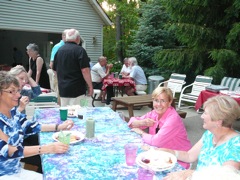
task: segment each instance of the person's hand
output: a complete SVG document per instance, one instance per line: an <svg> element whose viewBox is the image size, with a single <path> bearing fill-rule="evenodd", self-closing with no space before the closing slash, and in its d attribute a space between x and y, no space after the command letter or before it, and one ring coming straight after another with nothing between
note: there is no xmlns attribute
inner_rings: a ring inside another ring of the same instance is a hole
<svg viewBox="0 0 240 180"><path fill-rule="evenodd" d="M145 133L144 131L139 128L133 128L130 130L136 132L136 133L141 135Z"/></svg>
<svg viewBox="0 0 240 180"><path fill-rule="evenodd" d="M59 142L56 142L46 145L48 150L47 151L52 154L59 154L66 153L68 151L69 147L69 145Z"/></svg>
<svg viewBox="0 0 240 180"><path fill-rule="evenodd" d="M7 142L9 137L0 129L0 139L6 142Z"/></svg>
<svg viewBox="0 0 240 180"><path fill-rule="evenodd" d="M154 125L155 121L154 120L150 118L146 118L144 121L144 126L150 127Z"/></svg>
<svg viewBox="0 0 240 180"><path fill-rule="evenodd" d="M113 67L113 64L107 64L106 67L110 69Z"/></svg>
<svg viewBox="0 0 240 180"><path fill-rule="evenodd" d="M20 99L19 104L18 111L21 112L24 110L25 110L26 106L29 102L29 100L28 96L22 96Z"/></svg>
<svg viewBox="0 0 240 180"><path fill-rule="evenodd" d="M92 97L93 95L93 88L88 88L88 95L86 96Z"/></svg>
<svg viewBox="0 0 240 180"><path fill-rule="evenodd" d="M182 171L175 172L169 173L165 178L164 176L163 180L185 180L190 179L191 176L194 171L192 170L184 170Z"/></svg>
<svg viewBox="0 0 240 180"><path fill-rule="evenodd" d="M58 131L65 130L70 130L73 126L74 124L72 120L67 120L65 121L61 124L58 126Z"/></svg>

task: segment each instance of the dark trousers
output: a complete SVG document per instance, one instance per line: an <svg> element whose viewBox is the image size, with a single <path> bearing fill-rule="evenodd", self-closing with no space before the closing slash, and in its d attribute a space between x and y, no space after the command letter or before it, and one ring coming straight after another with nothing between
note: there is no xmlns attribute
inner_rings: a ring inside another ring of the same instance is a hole
<svg viewBox="0 0 240 180"><path fill-rule="evenodd" d="M32 164L30 165L38 166L38 168L37 172L42 173L42 167L40 155L36 155L34 156L28 157L21 159L21 162L23 162L27 164ZM38 134L34 134L36 135L32 135L28 137L25 140L24 138L23 146L32 146L39 145L39 139Z"/></svg>
<svg viewBox="0 0 240 180"><path fill-rule="evenodd" d="M107 94L106 92L107 95L106 104L109 105L111 101L111 98L115 96L114 95L113 86L109 86L105 89L107 89Z"/></svg>

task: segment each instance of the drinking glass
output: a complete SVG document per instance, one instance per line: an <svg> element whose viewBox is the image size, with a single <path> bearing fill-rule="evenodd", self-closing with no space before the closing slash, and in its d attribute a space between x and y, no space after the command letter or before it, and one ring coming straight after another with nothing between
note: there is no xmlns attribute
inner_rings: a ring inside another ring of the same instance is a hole
<svg viewBox="0 0 240 180"><path fill-rule="evenodd" d="M126 165L127 164L129 166L133 166L135 164L136 158L138 147L138 146L132 143L129 143L124 146L125 150Z"/></svg>

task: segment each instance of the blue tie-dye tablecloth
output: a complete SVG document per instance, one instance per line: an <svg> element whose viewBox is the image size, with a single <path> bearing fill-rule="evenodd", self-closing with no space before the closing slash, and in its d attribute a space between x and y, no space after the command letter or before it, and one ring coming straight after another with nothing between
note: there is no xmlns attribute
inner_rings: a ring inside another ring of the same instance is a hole
<svg viewBox="0 0 240 180"><path fill-rule="evenodd" d="M76 144L70 145L69 151L64 154L47 154L41 155L44 177L45 180L62 179L70 180L73 179L80 180L84 179L89 180L132 180L137 179L137 172L139 168L139 165L131 166L127 166L125 162L124 145L129 142L135 142L139 147L138 153L142 152L141 147L143 143L140 136L133 132L131 132L126 122L121 119L118 114L107 107L96 107L94 108L88 108L84 119L83 120L76 118L67 118L73 120L75 125L72 130L81 132L85 134L86 123L85 118L88 116L92 116L95 120L95 138L91 139L86 139ZM50 109L36 109L34 116L39 122L47 124L50 123L61 123L59 115L59 109L52 108ZM40 132L40 144L42 145L54 142L53 141L52 136L55 132ZM161 172L157 172L156 175L157 179L162 179L169 171L165 171ZM177 171L184 169L178 164L170 171Z"/></svg>

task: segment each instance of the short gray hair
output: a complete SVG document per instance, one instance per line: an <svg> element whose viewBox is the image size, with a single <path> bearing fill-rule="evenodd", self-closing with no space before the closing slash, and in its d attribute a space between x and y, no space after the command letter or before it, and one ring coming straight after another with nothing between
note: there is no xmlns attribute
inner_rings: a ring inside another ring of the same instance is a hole
<svg viewBox="0 0 240 180"><path fill-rule="evenodd" d="M70 42L74 42L78 39L76 38L80 38L80 34L78 30L74 29L69 29L68 31L67 29L66 36L66 41Z"/></svg>
<svg viewBox="0 0 240 180"><path fill-rule="evenodd" d="M138 65L137 59L135 57L131 57L128 59L130 63L134 65Z"/></svg>
<svg viewBox="0 0 240 180"><path fill-rule="evenodd" d="M13 84L14 86L18 87L20 86L19 84L19 80L18 82L17 78L10 74L5 71L0 71L0 91L4 90L2 89L7 89L9 87Z"/></svg>
<svg viewBox="0 0 240 180"><path fill-rule="evenodd" d="M38 45L37 45L34 43L30 43L26 48L27 50L31 50L37 52L39 52L39 48Z"/></svg>

